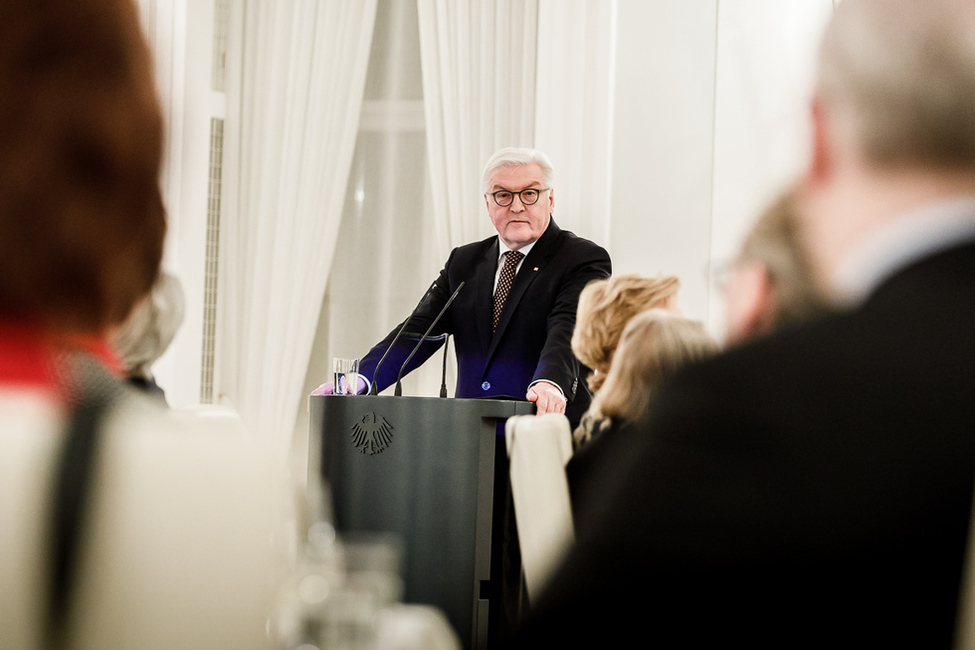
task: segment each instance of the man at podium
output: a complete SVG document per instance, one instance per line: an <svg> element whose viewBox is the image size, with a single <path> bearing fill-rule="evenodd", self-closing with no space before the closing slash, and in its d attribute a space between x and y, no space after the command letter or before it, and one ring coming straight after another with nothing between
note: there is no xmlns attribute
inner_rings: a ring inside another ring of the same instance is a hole
<svg viewBox="0 0 975 650"><path fill-rule="evenodd" d="M587 282L611 275L611 258L601 246L559 228L552 217L554 209L553 167L545 154L535 149L504 148L495 153L487 163L482 178L485 207L498 235L453 249L439 276L410 317L400 338L401 323L361 359L359 393L369 390L374 374L378 392L395 382L401 368L420 338L456 293L455 299L430 332L441 339L425 342L405 367L404 375L419 366L443 344L445 334L454 335L458 369L455 397L466 398L513 396L535 402L539 413L551 412L566 413L577 422L592 400L584 381L587 371L573 355L570 345L579 294ZM316 392L332 392L328 383Z"/></svg>

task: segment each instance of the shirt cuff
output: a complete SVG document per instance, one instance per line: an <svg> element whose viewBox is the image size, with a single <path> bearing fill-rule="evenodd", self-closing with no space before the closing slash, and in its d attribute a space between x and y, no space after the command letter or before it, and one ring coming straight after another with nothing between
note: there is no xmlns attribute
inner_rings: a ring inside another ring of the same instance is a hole
<svg viewBox="0 0 975 650"><path fill-rule="evenodd" d="M556 383L550 380L544 379L534 380L529 386L528 389L530 389L537 384L541 382L547 383L555 387L559 392L562 398L566 400L565 394L562 388Z"/></svg>

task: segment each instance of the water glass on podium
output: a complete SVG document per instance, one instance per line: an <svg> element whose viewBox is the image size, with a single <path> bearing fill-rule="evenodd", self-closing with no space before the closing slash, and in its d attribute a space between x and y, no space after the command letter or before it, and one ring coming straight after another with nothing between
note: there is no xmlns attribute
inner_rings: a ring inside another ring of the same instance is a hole
<svg viewBox="0 0 975 650"><path fill-rule="evenodd" d="M356 394L358 387L358 377L359 359L337 358L333 358L333 366L334 376L333 383L335 395L341 395Z"/></svg>

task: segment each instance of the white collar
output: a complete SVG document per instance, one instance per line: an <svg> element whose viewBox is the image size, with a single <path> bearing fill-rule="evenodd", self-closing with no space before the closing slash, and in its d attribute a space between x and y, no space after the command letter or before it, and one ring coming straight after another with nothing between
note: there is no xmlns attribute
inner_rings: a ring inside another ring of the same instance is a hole
<svg viewBox="0 0 975 650"><path fill-rule="evenodd" d="M499 252L498 259L500 260L508 251L513 250L505 246L507 245L498 236L499 248ZM537 242L538 240L533 242L522 247L517 251L521 253L526 257Z"/></svg>
<svg viewBox="0 0 975 650"><path fill-rule="evenodd" d="M975 239L975 195L930 204L902 215L867 239L840 263L832 277L832 285L839 303L845 306L854 306L862 302L887 279L899 270L914 262L949 248L958 243Z"/></svg>

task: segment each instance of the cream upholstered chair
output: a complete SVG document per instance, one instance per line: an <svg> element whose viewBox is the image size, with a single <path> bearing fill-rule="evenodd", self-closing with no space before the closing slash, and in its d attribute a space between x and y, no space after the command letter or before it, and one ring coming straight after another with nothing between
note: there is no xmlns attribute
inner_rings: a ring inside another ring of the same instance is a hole
<svg viewBox="0 0 975 650"><path fill-rule="evenodd" d="M506 442L510 463L510 479L528 596L531 601L536 598L573 543L574 538L569 489L564 467L572 452L569 424L565 416L557 414L546 414L538 416L515 416L506 421Z"/></svg>
<svg viewBox="0 0 975 650"><path fill-rule="evenodd" d="M266 631L267 620L276 610L282 572L287 568L283 513L288 500L289 479L271 444L197 420L196 426L174 419L144 396L134 395L107 418L99 451L95 486L74 590L70 645L77 650L111 650L134 648L149 650L232 648L236 650L268 650L274 646ZM64 426L63 415L48 400L7 391L0 399L5 424L0 430L0 618L0 648L15 650L41 647L46 597L48 513L45 498Z"/></svg>

